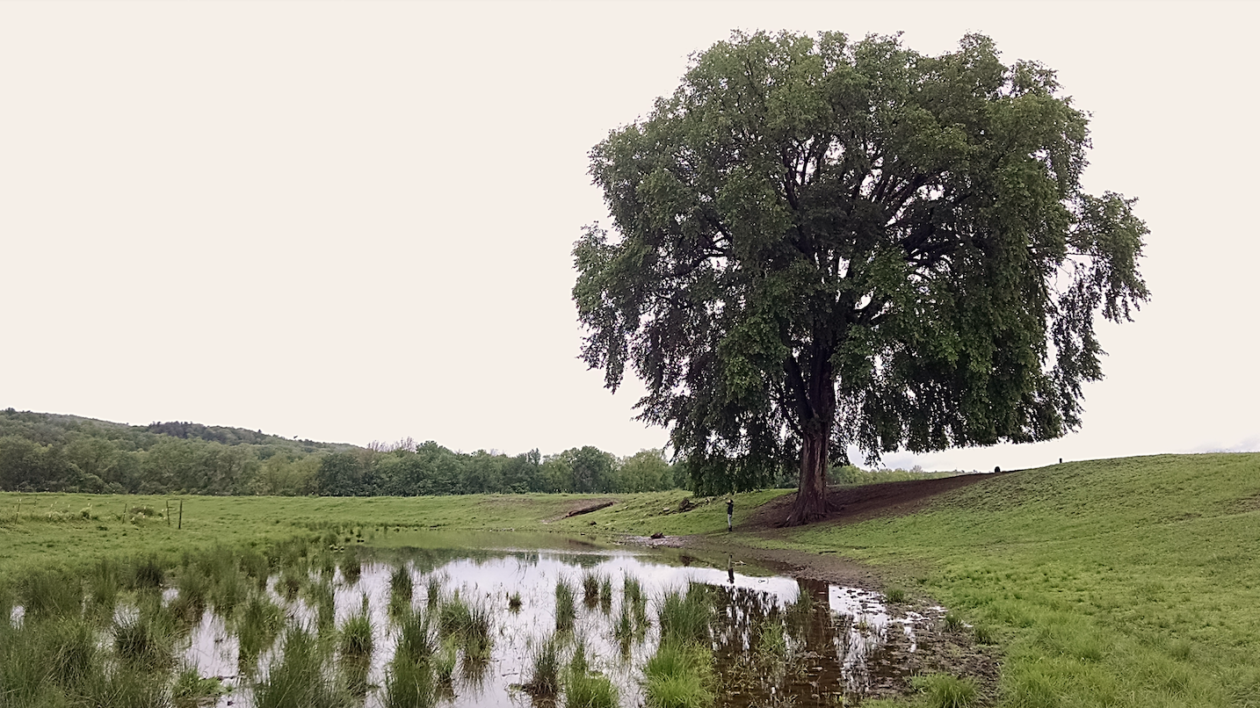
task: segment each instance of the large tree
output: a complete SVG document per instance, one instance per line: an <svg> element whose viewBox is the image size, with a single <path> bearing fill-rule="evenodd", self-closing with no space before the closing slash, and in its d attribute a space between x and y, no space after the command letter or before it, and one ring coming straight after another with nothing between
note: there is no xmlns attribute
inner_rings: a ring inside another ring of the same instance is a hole
<svg viewBox="0 0 1260 708"><path fill-rule="evenodd" d="M1004 65L988 37L965 35L957 51L929 57L902 46L898 37L868 37L855 43L838 34L738 34L696 55L675 94L658 100L649 116L612 132L590 152L592 181L602 189L615 229L588 226L573 250L579 275L573 294L587 333L581 354L615 391L629 363L648 387L638 406L641 420L670 427L672 444L708 487L754 487L788 461L799 461L799 491L788 523L803 523L826 513L826 469L855 445L869 460L899 448L914 451L1054 439L1080 426L1082 383L1101 378L1095 318L1122 321L1149 295L1137 269L1146 227L1131 211L1133 200L1111 192L1092 197L1079 186L1088 142L1087 117L1062 95L1053 71L1031 61Z"/></svg>

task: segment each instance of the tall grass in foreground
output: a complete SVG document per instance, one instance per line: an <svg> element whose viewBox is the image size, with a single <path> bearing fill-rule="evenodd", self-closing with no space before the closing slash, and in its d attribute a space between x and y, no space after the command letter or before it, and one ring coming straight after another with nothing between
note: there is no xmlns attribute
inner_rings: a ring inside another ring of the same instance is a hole
<svg viewBox="0 0 1260 708"><path fill-rule="evenodd" d="M713 694L709 688L712 674L710 651L706 648L692 643L669 641L662 643L644 666L644 690L647 705L651 708L706 708L713 702Z"/></svg>
<svg viewBox="0 0 1260 708"><path fill-rule="evenodd" d="M456 595L440 605L438 612L438 627L440 635L457 643L463 649L465 660L471 662L483 661L489 658L492 643L490 611L481 604L469 604L460 597Z"/></svg>
<svg viewBox="0 0 1260 708"><path fill-rule="evenodd" d="M528 679L524 683L525 690L533 695L541 697L549 697L554 696L559 692L561 667L558 644L555 635L549 635L545 640L534 645L531 649Z"/></svg>
<svg viewBox="0 0 1260 708"><path fill-rule="evenodd" d="M712 614L712 604L707 587L697 583L690 583L685 593L675 590L668 591L659 603L658 615L661 637L657 650L644 667L644 689L647 705L651 708L696 708L709 705L714 699L709 687L712 679L712 663L709 622Z"/></svg>
<svg viewBox="0 0 1260 708"><path fill-rule="evenodd" d="M601 577L598 573L588 570L583 573L581 584L582 582L583 596L584 602L587 607L593 607L599 602L599 590Z"/></svg>
<svg viewBox="0 0 1260 708"><path fill-rule="evenodd" d="M384 702L385 708L429 708L436 703L433 671L428 661L420 662L413 661L402 653L397 653L390 663L386 674Z"/></svg>
<svg viewBox="0 0 1260 708"><path fill-rule="evenodd" d="M555 630L560 631L572 631L575 622L576 615L574 590L565 579L561 578L557 582L555 589Z"/></svg>
<svg viewBox="0 0 1260 708"><path fill-rule="evenodd" d="M318 641L312 633L300 627L291 627L285 632L282 657L272 662L266 679L254 684L254 704L256 708L339 708L341 703L337 694L326 678L324 667L325 661L319 650Z"/></svg>

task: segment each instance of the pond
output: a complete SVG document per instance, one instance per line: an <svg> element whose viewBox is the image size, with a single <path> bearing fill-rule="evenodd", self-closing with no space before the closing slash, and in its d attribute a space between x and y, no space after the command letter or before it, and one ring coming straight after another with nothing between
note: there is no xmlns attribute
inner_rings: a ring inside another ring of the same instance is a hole
<svg viewBox="0 0 1260 708"><path fill-rule="evenodd" d="M941 607L912 612L872 591L773 574L729 556L698 558L685 552L618 547L602 548L578 542L516 538L503 533L476 540L435 534L390 538L390 547L340 546L322 539L304 548L282 549L249 578L257 559L185 560L156 591L121 594L99 632L99 650L116 666L129 666L146 649L132 638L161 635L160 625L171 628L169 671L216 679L184 693L185 704L245 707L319 704L391 708L398 705L489 706L565 706L581 680L621 706L668 705L678 691L694 690L696 700L724 706L836 706L840 699L882 694L902 686L942 614ZM677 671L666 668L668 651L686 645ZM11 624L23 625L23 607L13 608ZM300 699L285 692L306 691Z"/></svg>

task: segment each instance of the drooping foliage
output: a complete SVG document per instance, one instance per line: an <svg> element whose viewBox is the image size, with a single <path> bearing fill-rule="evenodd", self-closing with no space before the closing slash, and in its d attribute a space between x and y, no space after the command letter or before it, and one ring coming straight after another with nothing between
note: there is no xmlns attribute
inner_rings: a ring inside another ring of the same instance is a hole
<svg viewBox="0 0 1260 708"><path fill-rule="evenodd" d="M582 356L615 390L629 365L648 385L638 405L641 420L671 427L672 445L687 456L692 476L708 487L749 488L763 483L788 461L800 462L800 491L791 521L806 521L825 512L825 471L854 445L870 459L897 449L916 451L1056 438L1080 425L1082 383L1102 378L1095 319L1122 321L1149 295L1137 268L1147 228L1132 212L1133 201L1113 192L1089 196L1079 186L1089 144L1086 116L1062 95L1053 71L1031 61L1003 64L991 39L968 34L955 51L931 57L903 47L898 37L870 37L854 42L838 32L809 36L737 33L694 57L680 87L645 118L612 132L590 152L590 174L604 195L615 229L589 226L574 248L578 277L573 293L586 336Z"/></svg>

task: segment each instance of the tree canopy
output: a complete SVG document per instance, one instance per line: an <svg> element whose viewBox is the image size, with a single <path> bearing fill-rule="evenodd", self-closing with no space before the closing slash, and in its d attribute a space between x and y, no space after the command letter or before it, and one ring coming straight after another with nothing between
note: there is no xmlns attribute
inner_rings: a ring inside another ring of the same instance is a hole
<svg viewBox="0 0 1260 708"><path fill-rule="evenodd" d="M731 488L757 487L786 462L800 462L800 489L789 523L805 522L826 512L826 469L855 445L869 460L898 449L916 451L1052 439L1080 426L1082 383L1102 378L1095 319L1122 321L1149 295L1137 268L1147 228L1132 212L1133 201L1116 193L1086 194L1079 184L1089 145L1087 116L1062 95L1053 71L1032 61L1003 64L991 39L967 34L956 51L929 57L902 46L899 37L740 33L696 55L674 95L658 99L647 117L613 131L590 151L590 175L604 194L614 229L588 226L573 250L578 274L573 294L586 335L581 354L615 391L630 365L649 391L637 404L640 420L670 427L673 448L685 455L693 476Z"/></svg>

